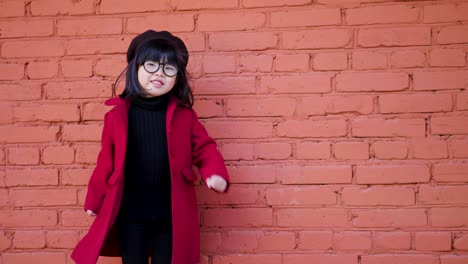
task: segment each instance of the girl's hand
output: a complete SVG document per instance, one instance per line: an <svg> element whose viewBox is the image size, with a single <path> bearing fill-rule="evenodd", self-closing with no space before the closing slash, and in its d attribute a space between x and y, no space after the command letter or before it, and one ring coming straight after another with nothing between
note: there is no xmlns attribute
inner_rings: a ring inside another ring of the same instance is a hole
<svg viewBox="0 0 468 264"><path fill-rule="evenodd" d="M225 179L218 175L213 175L206 180L206 181L208 188L213 189L219 192L223 192L225 191L227 187L227 183Z"/></svg>
<svg viewBox="0 0 468 264"><path fill-rule="evenodd" d="M88 209L86 212L88 215L89 216L96 216L96 213L95 213L91 210Z"/></svg>

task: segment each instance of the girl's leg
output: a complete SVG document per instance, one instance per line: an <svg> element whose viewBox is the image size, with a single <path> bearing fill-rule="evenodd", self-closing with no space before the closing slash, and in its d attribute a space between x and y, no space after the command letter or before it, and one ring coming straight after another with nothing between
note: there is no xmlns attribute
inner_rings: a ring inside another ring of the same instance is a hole
<svg viewBox="0 0 468 264"><path fill-rule="evenodd" d="M123 264L148 264L149 257L148 252L149 239L148 234L150 230L142 224L126 223L119 223L118 228L119 237L122 254L122 258Z"/></svg>
<svg viewBox="0 0 468 264"><path fill-rule="evenodd" d="M172 254L172 231L170 226L166 228L157 228L153 234L152 245L152 259L151 264L171 264Z"/></svg>

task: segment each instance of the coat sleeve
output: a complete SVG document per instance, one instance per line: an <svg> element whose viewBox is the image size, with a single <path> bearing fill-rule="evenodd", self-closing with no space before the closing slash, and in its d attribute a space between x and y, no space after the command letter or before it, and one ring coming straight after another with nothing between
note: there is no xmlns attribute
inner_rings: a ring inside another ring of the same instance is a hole
<svg viewBox="0 0 468 264"><path fill-rule="evenodd" d="M114 142L112 134L111 123L109 120L109 113L106 113L104 120L104 124L102 134L101 145L101 149L98 155L96 166L91 176L88 185L88 189L84 209L87 210L91 210L97 214L100 210L101 206L104 199L107 188L107 180L113 172L114 164Z"/></svg>
<svg viewBox="0 0 468 264"><path fill-rule="evenodd" d="M226 167L223 158L221 154L217 149L217 145L214 139L209 136L205 128L199 120L197 114L192 110L193 119L191 131L192 141L192 160L195 166L197 166L202 177L205 182L207 178L215 174L216 174L224 178L227 182L229 187L229 182L230 182Z"/></svg>

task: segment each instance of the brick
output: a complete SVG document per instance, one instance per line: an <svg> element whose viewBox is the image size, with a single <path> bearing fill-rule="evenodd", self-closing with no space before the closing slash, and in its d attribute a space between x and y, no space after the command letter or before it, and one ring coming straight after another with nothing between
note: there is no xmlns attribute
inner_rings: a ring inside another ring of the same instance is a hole
<svg viewBox="0 0 468 264"><path fill-rule="evenodd" d="M25 15L25 3L21 1L20 2L15 0L5 0L1 2L0 3L0 10L2 10L2 12L0 12L0 17L21 17Z"/></svg>
<svg viewBox="0 0 468 264"><path fill-rule="evenodd" d="M409 76L407 73L391 72L363 72L361 73L341 73L336 76L336 89L341 92L359 92L370 91L401 91L405 90L409 88Z"/></svg>
<svg viewBox="0 0 468 264"><path fill-rule="evenodd" d="M81 145L76 148L75 161L75 163L84 164L95 164L98 156L99 151L101 150L101 146L98 144L89 144L85 145Z"/></svg>
<svg viewBox="0 0 468 264"><path fill-rule="evenodd" d="M204 74L203 69L203 56L200 54L195 54L191 53L194 55L191 55L186 70L188 74L192 80L195 79L201 78Z"/></svg>
<svg viewBox="0 0 468 264"><path fill-rule="evenodd" d="M109 77L118 77L123 71L126 68L127 64L125 59L121 58L103 58L96 63L95 70L94 70L96 75L100 76ZM92 74L92 65L90 62L89 69L91 76Z"/></svg>
<svg viewBox="0 0 468 264"><path fill-rule="evenodd" d="M355 171L356 179L358 184L392 184L415 183L424 183L429 182L430 178L430 171L428 166L424 165L371 165L367 166L363 165L361 166L357 166Z"/></svg>
<svg viewBox="0 0 468 264"><path fill-rule="evenodd" d="M59 127L55 126L51 126L17 127L4 126L0 128L0 134L3 135L1 139L1 143L21 143L38 142L36 143L55 141L57 133L59 132Z"/></svg>
<svg viewBox="0 0 468 264"><path fill-rule="evenodd" d="M69 164L73 163L74 159L74 150L72 147L68 146L51 146L50 147L46 147L43 151L42 160L44 164Z"/></svg>
<svg viewBox="0 0 468 264"><path fill-rule="evenodd" d="M273 212L271 208L238 208L234 209L220 208L218 209L208 209L203 211L203 217L202 226L213 227L260 227L271 226L273 223Z"/></svg>
<svg viewBox="0 0 468 264"><path fill-rule="evenodd" d="M81 209L77 210L65 210L61 211L61 224L66 227L89 227L94 220L95 219L94 217L90 217Z"/></svg>
<svg viewBox="0 0 468 264"><path fill-rule="evenodd" d="M224 115L223 110L225 103L226 102L222 99L209 100L197 99L194 108L200 118L218 117Z"/></svg>
<svg viewBox="0 0 468 264"><path fill-rule="evenodd" d="M299 234L299 240L298 247L299 249L310 250L327 250L332 249L333 235L334 234L330 231L300 231Z"/></svg>
<svg viewBox="0 0 468 264"><path fill-rule="evenodd" d="M352 159L359 159L364 160L369 159L369 145L368 143L360 142L337 142L339 143L335 143L334 150L334 157L337 159L341 159L345 160Z"/></svg>
<svg viewBox="0 0 468 264"><path fill-rule="evenodd" d="M199 205L252 205L256 203L259 198L260 189L256 187L232 186L229 188L229 192L222 195L216 192L207 189L206 186L200 186L196 188L197 197L197 201Z"/></svg>
<svg viewBox="0 0 468 264"><path fill-rule="evenodd" d="M0 206L5 207L10 206L10 202L11 203L9 199L9 191L6 189L0 189ZM1 187L4 187L4 185L3 183ZM1 242L1 237L0 240ZM1 248L1 244L0 246ZM3 182L3 179L2 180Z"/></svg>
<svg viewBox="0 0 468 264"><path fill-rule="evenodd" d="M456 109L459 110L468 110L468 92L459 92L458 94L457 92Z"/></svg>
<svg viewBox="0 0 468 264"><path fill-rule="evenodd" d="M272 12L270 16L270 27L305 27L316 26L337 25L341 25L341 10L338 8L313 8L315 9L297 10L293 10L276 12Z"/></svg>
<svg viewBox="0 0 468 264"><path fill-rule="evenodd" d="M95 1L91 0L86 0L77 2L69 0L64 1L60 0L37 0L31 2L31 14L34 16L44 16L67 15L94 14L95 9Z"/></svg>
<svg viewBox="0 0 468 264"><path fill-rule="evenodd" d="M414 88L416 91L429 90L437 90L460 89L466 87L467 81L467 77L468 71L427 71L423 72L413 72Z"/></svg>
<svg viewBox="0 0 468 264"><path fill-rule="evenodd" d="M448 208L431 208L429 216L430 218L430 223L435 227L460 227L468 225L468 208L458 207L452 207Z"/></svg>
<svg viewBox="0 0 468 264"><path fill-rule="evenodd" d="M369 188L355 187L344 188L341 193L342 201L344 205L368 205L372 206L389 205L395 205L399 206L410 205L415 205L415 192L413 188L397 187L376 187L378 186Z"/></svg>
<svg viewBox="0 0 468 264"><path fill-rule="evenodd" d="M93 171L93 169L64 169L62 170L61 171L61 185L70 186L68 185L75 186L82 186L87 185L90 177Z"/></svg>
<svg viewBox="0 0 468 264"><path fill-rule="evenodd" d="M212 254L218 252L219 252L221 244L221 233L219 232L215 232L201 231L200 238L201 246L201 250L202 254Z"/></svg>
<svg viewBox="0 0 468 264"><path fill-rule="evenodd" d="M242 72L268 72L272 71L273 60L273 56L272 55L264 54L259 54L257 55L242 55L238 57L237 62L237 69L239 69L241 73Z"/></svg>
<svg viewBox="0 0 468 264"><path fill-rule="evenodd" d="M203 69L204 73L234 73L236 69L235 58L235 56L217 55L206 55L203 59Z"/></svg>
<svg viewBox="0 0 468 264"><path fill-rule="evenodd" d="M283 187L279 188L270 188L266 189L265 195L266 201L269 206L295 206L318 205L332 205L337 203L337 199L336 195L337 189L332 187Z"/></svg>
<svg viewBox="0 0 468 264"><path fill-rule="evenodd" d="M464 182L468 180L468 164L460 163L452 163L454 164L446 163L438 163L433 166L433 175L434 179L438 182Z"/></svg>
<svg viewBox="0 0 468 264"><path fill-rule="evenodd" d="M364 227L384 227L388 228L403 227L419 227L427 225L427 217L425 209L357 209L351 211L353 226L361 228Z"/></svg>
<svg viewBox="0 0 468 264"><path fill-rule="evenodd" d="M425 119L379 119L375 118L371 119L361 118L356 118L351 121L351 132L352 136L359 137L425 137Z"/></svg>
<svg viewBox="0 0 468 264"><path fill-rule="evenodd" d="M2 148L0 148L0 163L1 165L5 165L6 160L6 156L5 154L6 150ZM3 180L0 181L1 183ZM3 185L2 187L4 187Z"/></svg>
<svg viewBox="0 0 468 264"><path fill-rule="evenodd" d="M302 74L300 75L290 75L272 76L268 76L260 77L260 89L262 93L276 94L308 93L306 94L315 93L327 93L331 91L331 76L322 74Z"/></svg>
<svg viewBox="0 0 468 264"><path fill-rule="evenodd" d="M103 126L101 125L96 125L92 124L88 125L75 125L71 124L69 125L64 125L63 127L62 134L62 138L67 141L100 141L101 139L102 132Z"/></svg>
<svg viewBox="0 0 468 264"><path fill-rule="evenodd" d="M374 255L363 255L361 258L361 264L390 264L394 263L403 264L413 264L417 263L420 264L439 264L438 256L433 255L415 254L400 254L402 255L394 254L378 254Z"/></svg>
<svg viewBox="0 0 468 264"><path fill-rule="evenodd" d="M419 251L451 251L451 236L450 232L415 232L415 249Z"/></svg>
<svg viewBox="0 0 468 264"><path fill-rule="evenodd" d="M254 146L254 155L255 159L266 160L278 160L287 159L291 156L292 152L292 148L290 144L288 143L279 143L272 142L268 143L256 143Z"/></svg>
<svg viewBox="0 0 468 264"><path fill-rule="evenodd" d="M228 33L214 33L209 35L209 48L214 51L228 51L251 50L264 50L274 48L276 48L278 41L278 37L274 33L268 32L237 32L233 33L232 32Z"/></svg>
<svg viewBox="0 0 468 264"><path fill-rule="evenodd" d="M15 119L19 121L33 121L64 122L75 122L80 120L79 110L76 104L57 104L35 105L27 105L23 104L18 106L13 109L13 114Z"/></svg>
<svg viewBox="0 0 468 264"><path fill-rule="evenodd" d="M248 143L242 144L244 143L235 143L231 144L227 143L228 144L223 144L221 148L221 152L225 160L253 160L253 144Z"/></svg>
<svg viewBox="0 0 468 264"><path fill-rule="evenodd" d="M435 186L421 185L419 188L418 198L420 204L448 204L452 205L457 204L464 204L468 203L468 186Z"/></svg>
<svg viewBox="0 0 468 264"><path fill-rule="evenodd" d="M8 151L8 163L18 165L35 165L39 164L39 151L37 148L31 147L17 147L13 148L9 148Z"/></svg>
<svg viewBox="0 0 468 264"><path fill-rule="evenodd" d="M227 115L236 117L237 116L292 116L295 110L296 100L293 98L237 98L233 99L227 99Z"/></svg>
<svg viewBox="0 0 468 264"><path fill-rule="evenodd" d="M373 233L373 244L375 249L383 250L387 251L388 250L407 250L411 249L411 232L393 231L390 232L386 231L379 231Z"/></svg>
<svg viewBox="0 0 468 264"><path fill-rule="evenodd" d="M357 45L360 47L364 47L369 48L374 47L413 46L427 45L431 45L431 27L419 27L403 27L381 28L377 28L359 29L357 36Z"/></svg>
<svg viewBox="0 0 468 264"><path fill-rule="evenodd" d="M72 205L76 204L76 191L73 189L47 190L42 190L31 189L27 190L14 190L10 192L10 199L14 202L15 206L42 206L65 205Z"/></svg>
<svg viewBox="0 0 468 264"><path fill-rule="evenodd" d="M230 13L225 12L221 13L203 13L198 16L197 22L197 26L199 31L224 31L243 30L247 30L258 29L264 26L266 22L266 15L263 13L250 13L245 12L237 13Z"/></svg>
<svg viewBox="0 0 468 264"><path fill-rule="evenodd" d="M39 37L52 36L54 33L54 25L53 20L49 19L47 20L30 19L26 20L4 21L0 22L0 28L2 28L2 33L0 38L16 38L35 37Z"/></svg>
<svg viewBox="0 0 468 264"><path fill-rule="evenodd" d="M458 158L467 158L468 156L468 140L454 140L450 142L449 149L450 149L453 156L453 157Z"/></svg>
<svg viewBox="0 0 468 264"><path fill-rule="evenodd" d="M7 187L28 186L54 186L58 185L58 173L57 169L35 169L27 168L25 169L7 169L5 175L5 184Z"/></svg>
<svg viewBox="0 0 468 264"><path fill-rule="evenodd" d="M46 232L46 240L47 248L61 249L65 248L66 249L72 249L75 247L79 240L79 233L78 231L68 230L51 230Z"/></svg>
<svg viewBox="0 0 468 264"><path fill-rule="evenodd" d="M295 235L293 232L271 231L268 231L258 238L258 249L263 250L274 251L293 250L295 247Z"/></svg>
<svg viewBox="0 0 468 264"><path fill-rule="evenodd" d="M465 54L466 56L466 51L462 49L435 48L430 51L429 56L429 65L433 67L464 67L466 63Z"/></svg>
<svg viewBox="0 0 468 264"><path fill-rule="evenodd" d="M44 248L45 246L45 236L44 231L27 231L19 230L14 233L13 244L13 248L20 249L37 249Z"/></svg>
<svg viewBox="0 0 468 264"><path fill-rule="evenodd" d="M61 61L61 71L63 76L68 78L69 77L73 78L74 77L91 77L93 74L93 62L92 60L82 59L67 59ZM99 62L98 62L96 66L96 72L99 66L100 68Z"/></svg>
<svg viewBox="0 0 468 264"><path fill-rule="evenodd" d="M411 112L409 113L426 112L448 112L452 110L452 94L407 94L403 95L401 94L397 95L395 94L391 95L389 94L387 95L380 95L379 98L380 113L404 113Z"/></svg>
<svg viewBox="0 0 468 264"><path fill-rule="evenodd" d="M41 263L56 264L60 264L67 263L66 256L66 252L7 252L9 253L4 253L2 257L5 263Z"/></svg>
<svg viewBox="0 0 468 264"><path fill-rule="evenodd" d="M343 232L338 232L334 234L333 240L333 250L367 250L371 249L371 232L363 231L341 231Z"/></svg>
<svg viewBox="0 0 468 264"><path fill-rule="evenodd" d="M393 68L421 68L425 66L426 64L426 56L425 52L417 50L407 50L403 51L396 51L391 53L390 58L390 66Z"/></svg>
<svg viewBox="0 0 468 264"><path fill-rule="evenodd" d="M286 263L302 264L309 263L341 263L354 264L358 264L358 256L350 254L343 254L338 254L285 254L283 258L285 264Z"/></svg>
<svg viewBox="0 0 468 264"><path fill-rule="evenodd" d="M355 69L359 70L378 69L386 69L387 67L387 56L385 53L368 51L357 51L359 52L354 52L352 55L352 68Z"/></svg>
<svg viewBox="0 0 468 264"><path fill-rule="evenodd" d="M209 95L244 94L251 94L255 93L255 78L251 77L211 77L207 78L202 78L193 80L193 88L194 94L199 95Z"/></svg>
<svg viewBox="0 0 468 264"><path fill-rule="evenodd" d="M0 211L0 216L2 220L2 227L19 227L23 228L28 227L42 227L40 228L56 226L57 222L57 214L56 210L29 209L23 209L19 210L8 210ZM24 262L18 262L21 263L26 263ZM16 263L15 261L11 263Z"/></svg>
<svg viewBox="0 0 468 264"><path fill-rule="evenodd" d="M0 124L12 124L13 122L13 104L5 103L0 103L0 113L1 111L2 115L0 115ZM1 159L0 157L0 161L4 159Z"/></svg>
<svg viewBox="0 0 468 264"><path fill-rule="evenodd" d="M2 57L7 58L20 58L43 57L59 57L65 55L65 45L64 41L60 40L32 40L30 41L10 41L3 43L1 51Z"/></svg>
<svg viewBox="0 0 468 264"><path fill-rule="evenodd" d="M150 11L170 11L170 0L163 0L155 2L150 0L145 0L139 1L138 5L129 2L124 0L101 0L99 7L99 13L103 14L124 13L151 12Z"/></svg>
<svg viewBox="0 0 468 264"><path fill-rule="evenodd" d="M443 159L448 158L448 152L447 143L445 140L431 139L415 139L409 141L409 154L410 158L421 159Z"/></svg>
<svg viewBox="0 0 468 264"><path fill-rule="evenodd" d="M237 254L235 255L213 256L212 259L212 264L254 264L263 262L266 263L277 264L281 264L282 262L282 255L280 254L253 254L249 255L243 254Z"/></svg>
<svg viewBox="0 0 468 264"><path fill-rule="evenodd" d="M101 36L111 34L122 34L122 19L118 18L89 18L85 19L81 18L79 19L64 19L58 20L57 25L57 34L61 36L78 36L97 35Z"/></svg>
<svg viewBox="0 0 468 264"><path fill-rule="evenodd" d="M420 8L413 5L383 5L381 6L367 6L363 7L346 9L346 21L348 25L357 25L380 24L410 23L418 22L420 14Z"/></svg>
<svg viewBox="0 0 468 264"><path fill-rule="evenodd" d="M455 233L453 243L453 247L454 249L463 250L467 250L468 248L468 234L466 233Z"/></svg>
<svg viewBox="0 0 468 264"><path fill-rule="evenodd" d="M463 116L459 117L435 117L431 119L431 133L434 134L438 135L453 134L468 134L468 117L464 117Z"/></svg>
<svg viewBox="0 0 468 264"><path fill-rule="evenodd" d="M439 263L444 264L463 264L468 262L468 256L452 255L441 255L440 258L441 262Z"/></svg>
<svg viewBox="0 0 468 264"><path fill-rule="evenodd" d="M276 211L277 222L277 226L282 227L321 227L343 227L348 226L348 211L344 209L338 208L316 208L312 209L308 208L293 208L295 209L287 208L285 209L281 208Z"/></svg>
<svg viewBox="0 0 468 264"><path fill-rule="evenodd" d="M450 44L467 43L468 41L468 26L466 25L455 25L453 26L447 26L436 29L434 33L435 41L438 44Z"/></svg>
<svg viewBox="0 0 468 264"><path fill-rule="evenodd" d="M428 23L432 23L457 21L468 20L468 4L464 3L449 3L447 4L441 3L434 5L425 5L423 11L423 22Z"/></svg>
<svg viewBox="0 0 468 264"><path fill-rule="evenodd" d="M372 149L374 154L376 158L381 159L387 160L398 159L404 159L407 157L408 153L408 147L405 141L377 141L372 144Z"/></svg>
<svg viewBox="0 0 468 264"><path fill-rule="evenodd" d="M351 166L343 166L337 165L335 166L330 165L326 166L286 166L278 168L278 174L281 178L280 179L282 184L332 184L347 183L351 183L352 175L352 170Z"/></svg>
<svg viewBox="0 0 468 264"><path fill-rule="evenodd" d="M84 98L88 98L105 97L107 98L111 96L111 83L104 81L76 81L74 82L50 82L44 85L44 89L47 99L61 99Z"/></svg>
<svg viewBox="0 0 468 264"><path fill-rule="evenodd" d="M231 176L231 182L234 183L274 183L276 180L276 176L277 172L275 167L270 165L251 165L249 166L229 166L227 167L229 175Z"/></svg>
<svg viewBox="0 0 468 264"><path fill-rule="evenodd" d="M13 234L10 232L6 231L6 232L2 230L1 232L0 230L0 249L4 252L11 247L12 242L12 238Z"/></svg>
<svg viewBox="0 0 468 264"><path fill-rule="evenodd" d="M59 68L57 62L53 61L34 61L27 64L27 74L30 79L45 79L57 77Z"/></svg>
<svg viewBox="0 0 468 264"><path fill-rule="evenodd" d="M126 28L126 32L133 34L139 34L145 31L150 28L154 28L154 22L158 20L157 31L165 30L171 32L192 32L195 27L194 20L194 16L191 14L181 14L161 15L159 14L157 15L141 17L131 17L127 19Z"/></svg>
<svg viewBox="0 0 468 264"><path fill-rule="evenodd" d="M258 7L277 6L300 6L311 3L311 0L271 0L267 1L263 0L245 0L241 3L243 7L251 8L249 7Z"/></svg>
<svg viewBox="0 0 468 264"><path fill-rule="evenodd" d="M314 55L313 60L313 69L317 71L338 70L344 70L348 68L348 57L346 53L319 53Z"/></svg>
<svg viewBox="0 0 468 264"><path fill-rule="evenodd" d="M261 235L260 231L230 231L221 234L221 239L222 243L220 245L220 251L224 253L253 253L258 247L258 240Z"/></svg>
<svg viewBox="0 0 468 264"><path fill-rule="evenodd" d="M289 31L282 33L282 47L285 49L290 49L294 50L299 49L317 49L340 48L345 48L350 46L352 42L353 31L346 29L312 29L314 30L302 31Z"/></svg>
<svg viewBox="0 0 468 264"><path fill-rule="evenodd" d="M329 159L331 156L331 144L326 142L300 142L302 143L297 143L295 148L296 152L295 158L299 159Z"/></svg>
<svg viewBox="0 0 468 264"><path fill-rule="evenodd" d="M86 38L72 39L68 41L67 50L67 55L83 55L102 54L106 54L125 53L131 40L129 38L121 37L101 37L99 38Z"/></svg>
<svg viewBox="0 0 468 264"><path fill-rule="evenodd" d="M171 5L174 9L179 10L191 10L212 9L229 9L238 7L238 1L236 0L210 0L204 1L178 0L173 0L172 2L171 0Z"/></svg>
<svg viewBox="0 0 468 264"><path fill-rule="evenodd" d="M293 120L289 120L282 122L277 125L277 134L279 137L296 138L321 137L343 137L347 135L347 120L327 119L320 119L318 120L309 120L303 121Z"/></svg>
<svg viewBox="0 0 468 264"><path fill-rule="evenodd" d="M0 81L19 80L24 78L24 64L14 63L1 63L0 66Z"/></svg>
<svg viewBox="0 0 468 264"><path fill-rule="evenodd" d="M181 35L177 36L180 37L184 42L187 47L189 52L192 52L205 51L205 45L206 47L205 41L206 37L202 34L192 34L188 35Z"/></svg>
<svg viewBox="0 0 468 264"><path fill-rule="evenodd" d="M82 115L82 120L87 121L93 120L94 121L103 121L104 116L106 112L110 110L108 105L107 107L104 103L99 102L101 103L85 103L82 108L82 112L81 117Z"/></svg>
<svg viewBox="0 0 468 264"><path fill-rule="evenodd" d="M212 121L205 124L206 129L212 137L216 139L223 138L268 138L272 137L273 133L273 124L270 122L238 121L234 122L220 121Z"/></svg>
<svg viewBox="0 0 468 264"><path fill-rule="evenodd" d="M309 64L310 58L308 54L278 54L275 58L275 71L280 72L307 72L309 69Z"/></svg>

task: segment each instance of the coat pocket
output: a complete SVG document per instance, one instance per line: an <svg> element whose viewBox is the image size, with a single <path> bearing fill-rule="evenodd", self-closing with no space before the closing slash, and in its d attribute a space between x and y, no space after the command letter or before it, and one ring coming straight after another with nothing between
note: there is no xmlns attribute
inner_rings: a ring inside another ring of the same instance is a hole
<svg viewBox="0 0 468 264"><path fill-rule="evenodd" d="M189 168L185 168L181 170L182 173L187 180L191 181L195 181L199 178L198 177L195 173L191 167Z"/></svg>

